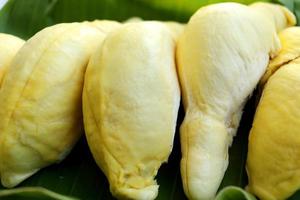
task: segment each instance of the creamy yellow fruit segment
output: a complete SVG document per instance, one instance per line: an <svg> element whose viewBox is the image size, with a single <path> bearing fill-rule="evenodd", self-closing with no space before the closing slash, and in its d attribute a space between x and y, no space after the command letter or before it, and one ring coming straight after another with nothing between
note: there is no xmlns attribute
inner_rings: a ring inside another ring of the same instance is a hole
<svg viewBox="0 0 300 200"><path fill-rule="evenodd" d="M179 84L177 78L175 62L175 39L167 26L158 22L132 22L124 25L107 36L102 46L92 57L86 73L83 97L84 125L89 146L97 163L109 180L111 193L118 199L129 199L146 200L155 199L158 193L158 185L154 179L161 164L167 160L172 149L180 97Z"/></svg>
<svg viewBox="0 0 300 200"><path fill-rule="evenodd" d="M5 76L0 92L0 172L2 184L6 187L13 187L40 169L46 166L64 159L79 138L83 130L81 104L84 75L90 56L104 38L105 34L89 22L81 23L61 24L49 27L39 32L27 41L14 58Z"/></svg>
<svg viewBox="0 0 300 200"><path fill-rule="evenodd" d="M277 55L280 49L280 44L277 32L288 26L295 25L295 17L292 13L282 6L265 3L258 3L248 6L235 3L220 3L200 8L191 18L179 39L177 51L178 70L183 97L183 101L186 114L180 129L182 156L181 165L181 172L185 194L189 199L204 200L213 199L222 180L228 164L228 149L237 130L244 105L267 68L269 57Z"/></svg>
<svg viewBox="0 0 300 200"><path fill-rule="evenodd" d="M256 112L249 138L249 143L247 163L247 170L249 178L249 182L248 189L262 200L282 200L287 198L300 188L300 172L299 168L300 164L300 109L299 105L300 101L300 53L299 49L300 39L300 27L293 27L283 30L280 34L280 39L282 43L282 48L278 56L271 60L268 70L264 77L265 86L258 106Z"/></svg>

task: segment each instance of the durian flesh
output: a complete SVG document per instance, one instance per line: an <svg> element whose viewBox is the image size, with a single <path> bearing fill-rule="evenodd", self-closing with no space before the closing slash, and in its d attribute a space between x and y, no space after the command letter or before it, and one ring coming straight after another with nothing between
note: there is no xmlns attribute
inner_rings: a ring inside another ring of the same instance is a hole
<svg viewBox="0 0 300 200"><path fill-rule="evenodd" d="M167 160L172 148L173 141L180 98L180 94L175 65L175 41L172 34L164 24L157 22L139 22L126 24L112 33L104 40L103 45L92 57L86 73L83 97L84 125L89 146L98 165L102 169L109 181L112 194L119 199L129 199L146 200L154 199L158 192L158 185L154 179L161 164Z"/></svg>
<svg viewBox="0 0 300 200"><path fill-rule="evenodd" d="M281 200L286 199L300 188L300 119L300 57L299 45L300 43L300 27L293 27L284 30L279 34L282 45L282 48L278 56L271 60L267 72L264 77L263 82L265 85L259 104L257 108L252 128L250 132L247 163L247 170L249 178L248 190L263 200Z"/></svg>
<svg viewBox="0 0 300 200"><path fill-rule="evenodd" d="M6 73L0 92L0 172L2 184L6 187L13 187L40 169L50 164L61 161L69 152L80 136L83 128L82 120L81 103L84 75L87 64L91 54L96 48L99 42L104 39L105 34L93 25L89 23L73 23L69 24L60 24L44 29L28 40L16 55Z"/></svg>
<svg viewBox="0 0 300 200"><path fill-rule="evenodd" d="M264 3L259 3L248 6L235 3L222 3L201 8L192 16L179 40L177 52L178 70L182 89L184 106L186 114L180 130L182 154L181 171L185 193L189 199L207 200L214 198L228 164L228 149L238 127L244 104L256 85L268 65L269 57L277 54L280 48L280 43L276 32L287 26L295 24L295 18L291 12L281 6Z"/></svg>

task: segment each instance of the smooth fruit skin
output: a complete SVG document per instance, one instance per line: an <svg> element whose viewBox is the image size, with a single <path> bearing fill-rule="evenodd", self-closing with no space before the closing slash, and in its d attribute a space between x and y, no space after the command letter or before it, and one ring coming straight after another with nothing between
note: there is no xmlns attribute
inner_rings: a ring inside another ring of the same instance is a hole
<svg viewBox="0 0 300 200"><path fill-rule="evenodd" d="M24 43L24 40L21 39L12 35L7 34L3 33L0 33L0 87L1 89L1 84L4 77L4 75L12 60L16 54L19 49L21 48Z"/></svg>
<svg viewBox="0 0 300 200"><path fill-rule="evenodd" d="M86 72L83 97L83 107L85 131L90 149L98 165L107 177L110 184L110 190L117 199L127 199L146 200L155 199L158 193L158 186L155 179L158 170L162 163L167 161L172 149L180 98L180 92L175 63L175 41L167 26L158 22L139 22L125 24L120 28L108 35L102 46L92 57Z"/></svg>
<svg viewBox="0 0 300 200"><path fill-rule="evenodd" d="M276 32L283 28L295 24L295 18L291 12L281 6L264 3L259 3L248 6L235 3L221 3L201 8L192 16L178 42L177 53L178 70L183 97L183 101L186 114L180 129L182 157L181 164L181 172L185 194L189 199L204 200L210 200L214 198L228 165L228 149L237 130L244 105L247 99L251 94L268 65L269 56L274 57L280 49L280 43Z"/></svg>
<svg viewBox="0 0 300 200"><path fill-rule="evenodd" d="M0 91L0 171L2 184L6 187L13 187L42 168L54 163L59 162L66 157L81 135L83 131L81 104L84 75L90 56L105 36L103 32L89 23L86 22L82 23L60 24L46 28L39 32L27 41L14 58L7 72Z"/></svg>
<svg viewBox="0 0 300 200"><path fill-rule="evenodd" d="M247 169L249 180L248 190L263 200L281 200L286 199L300 188L300 130L300 109L299 105L300 101L300 53L299 49L300 39L300 27L293 27L284 30L279 34L282 45L282 48L278 56L271 60L264 80L265 86L259 103L257 108L249 138L248 154L247 161Z"/></svg>

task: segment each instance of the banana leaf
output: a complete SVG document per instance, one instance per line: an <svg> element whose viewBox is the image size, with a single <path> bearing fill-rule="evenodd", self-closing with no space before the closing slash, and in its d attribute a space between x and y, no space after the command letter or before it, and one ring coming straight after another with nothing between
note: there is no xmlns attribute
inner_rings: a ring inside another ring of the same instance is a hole
<svg viewBox="0 0 300 200"><path fill-rule="evenodd" d="M256 200L256 198L252 195L248 193L241 189L242 188L231 186L229 186L221 190L218 194L216 198L216 200Z"/></svg>
<svg viewBox="0 0 300 200"><path fill-rule="evenodd" d="M3 190L0 191L0 198L4 200L16 200L20 199L29 198L32 200L50 200L54 199L65 200L78 200L77 198L73 198L64 196L46 189L41 187L22 187L24 188L20 188Z"/></svg>
<svg viewBox="0 0 300 200"><path fill-rule="evenodd" d="M58 23L100 19L109 19L123 21L133 16L137 16L147 20L170 20L183 22L187 22L190 16L200 7L211 3L224 2L224 0L128 0L9 0L7 4L0 10L0 32L10 33L25 39L29 38L44 27ZM62 162L43 169L22 183L15 189L5 189L0 184L0 199L23 200L47 199L72 200L78 199L87 200L107 200L114 199L109 192L109 185L104 175L97 166L88 148L84 135L67 158ZM247 140L255 110L255 93L245 107L244 112L239 129L230 150L230 159L229 166L219 189L220 191L216 199L219 200L252 200L256 198L241 189L245 187L247 183L247 177L245 169L245 165L247 153ZM180 159L181 155L178 129L184 117L184 113L181 105L179 113L178 122L173 150L168 162L161 167L157 176L157 180L160 186L158 200L182 200L186 199L182 188L182 184L180 174ZM268 0L275 3L280 3L286 6L295 13L297 17L300 17L300 0ZM252 0L234 0L246 4L255 2ZM297 192L290 200L300 199L300 192Z"/></svg>

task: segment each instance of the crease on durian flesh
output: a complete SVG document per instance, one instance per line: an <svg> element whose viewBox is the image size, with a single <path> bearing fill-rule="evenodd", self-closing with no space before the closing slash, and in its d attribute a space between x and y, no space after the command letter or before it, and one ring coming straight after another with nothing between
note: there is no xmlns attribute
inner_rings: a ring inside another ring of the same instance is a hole
<svg viewBox="0 0 300 200"><path fill-rule="evenodd" d="M279 36L282 47L279 52L277 56L270 60L269 66L268 67L260 82L260 87L263 87L266 83L269 78L281 67L296 59L300 57L300 48L294 48L296 47L300 47L300 39L299 41L300 34L298 28L294 27L293 27L286 29L280 33L279 32Z"/></svg>
<svg viewBox="0 0 300 200"><path fill-rule="evenodd" d="M19 51L13 60L7 72L0 91L0 171L2 184L6 187L13 187L21 182L42 168L54 163L59 162L69 153L81 135L83 131L81 103L84 74L90 56L104 38L105 34L93 25L85 22L81 23L59 24L46 28L39 32L29 39Z"/></svg>
<svg viewBox="0 0 300 200"><path fill-rule="evenodd" d="M299 105L300 99L299 95L300 81L300 52L299 48L300 40L300 27L290 27L280 32L279 36L282 44L282 48L279 54L271 60L264 78L261 83L262 93L255 115L251 131L249 137L247 163L246 167L249 179L248 190L263 200L282 200L288 198L300 188L300 176L299 169L300 151L299 153L300 139L299 132L300 128L299 119Z"/></svg>
<svg viewBox="0 0 300 200"><path fill-rule="evenodd" d="M190 199L209 200L214 198L228 165L228 149L237 130L244 106L267 67L270 58L277 55L281 47L277 32L284 28L295 24L295 18L291 12L279 5L264 3L255 3L249 6L233 3L220 3L200 8L191 18L180 37L177 47L177 61L185 111L185 118L180 128L181 144L182 151L181 172L185 194Z"/></svg>
<svg viewBox="0 0 300 200"><path fill-rule="evenodd" d="M162 23L151 21L152 22L132 22L111 33L91 59L86 73L83 96L83 104L85 132L90 149L98 165L106 176L110 184L110 190L117 199L127 199L146 200L155 199L158 193L158 187L155 177L161 164L167 160L172 148L180 97L180 93L175 64L175 41L169 29Z"/></svg>

